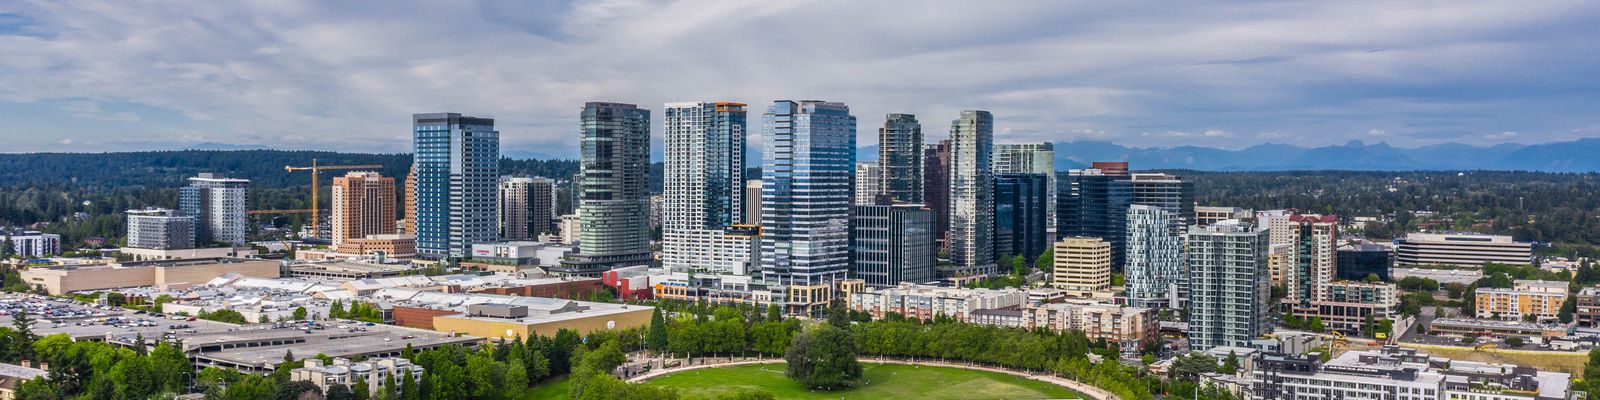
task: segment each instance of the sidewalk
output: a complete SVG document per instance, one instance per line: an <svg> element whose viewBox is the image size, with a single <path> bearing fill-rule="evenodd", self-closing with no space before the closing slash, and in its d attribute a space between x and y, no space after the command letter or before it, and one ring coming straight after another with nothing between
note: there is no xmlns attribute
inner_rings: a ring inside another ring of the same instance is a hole
<svg viewBox="0 0 1600 400"><path fill-rule="evenodd" d="M1094 400L1121 400L1109 392L1083 383L1047 374L1036 374L1006 369L936 361L918 361L914 362L890 358L860 357L858 361L864 363L894 364L945 367L1001 373L1017 376L1062 386L1080 392ZM644 374L628 378L626 381L630 383L640 383L662 375L705 368L759 364L779 364L785 361L780 358L768 358L718 362L666 369L657 369Z"/></svg>

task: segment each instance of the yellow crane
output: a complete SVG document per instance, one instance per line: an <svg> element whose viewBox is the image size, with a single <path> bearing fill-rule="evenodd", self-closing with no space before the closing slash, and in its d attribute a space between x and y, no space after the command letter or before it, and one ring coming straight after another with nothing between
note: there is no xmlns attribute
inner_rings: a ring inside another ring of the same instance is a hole
<svg viewBox="0 0 1600 400"><path fill-rule="evenodd" d="M311 231L314 238L319 232L320 206L318 201L319 185L319 172L323 170L382 169L383 165L319 165L317 159L313 159L311 165L302 167L290 166L285 166L286 172L311 171L311 208L294 210L265 210L255 213L297 213L309 211L312 215Z"/></svg>

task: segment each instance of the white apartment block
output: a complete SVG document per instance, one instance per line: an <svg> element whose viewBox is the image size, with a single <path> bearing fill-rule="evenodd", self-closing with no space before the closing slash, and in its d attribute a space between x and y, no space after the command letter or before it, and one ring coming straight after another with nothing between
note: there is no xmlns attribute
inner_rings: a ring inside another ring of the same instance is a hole
<svg viewBox="0 0 1600 400"><path fill-rule="evenodd" d="M351 386L364 378L367 388L350 387L352 391L364 390L373 397L383 390L384 382L394 379L396 391L403 387L399 380L405 379L408 370L415 384L413 387L420 387L425 369L403 358L381 358L358 362L343 358L334 358L331 364L324 365L321 359L313 358L304 359L304 367L292 370L290 379L296 381L308 381L317 385L326 394L329 388L337 385Z"/></svg>
<svg viewBox="0 0 1600 400"><path fill-rule="evenodd" d="M25 231L18 234L0 234L0 240L8 237L17 256L28 258L47 258L61 254L61 239L59 235L53 234L47 234L35 231Z"/></svg>
<svg viewBox="0 0 1600 400"><path fill-rule="evenodd" d="M859 162L855 164L855 181L853 205L871 205L875 204L875 199L878 194L882 193L882 169L880 164L876 162Z"/></svg>
<svg viewBox="0 0 1600 400"><path fill-rule="evenodd" d="M979 310L1017 308L1027 303L1028 294L1024 291L1014 290L967 289L920 285L909 283L902 283L894 287L878 289L869 289L850 293L848 305L851 309L869 313L876 319L892 312L901 314L908 318L929 320L939 315L965 321L968 315Z"/></svg>

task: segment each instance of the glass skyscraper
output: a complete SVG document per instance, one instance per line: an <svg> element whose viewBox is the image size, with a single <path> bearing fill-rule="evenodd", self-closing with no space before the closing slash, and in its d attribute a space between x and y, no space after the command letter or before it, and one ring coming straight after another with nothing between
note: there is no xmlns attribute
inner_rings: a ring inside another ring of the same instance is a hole
<svg viewBox="0 0 1600 400"><path fill-rule="evenodd" d="M882 177L879 182L882 194L886 194L895 202L918 204L923 203L923 152L923 137L920 124L913 114L888 114L884 126L879 129L879 161Z"/></svg>
<svg viewBox="0 0 1600 400"><path fill-rule="evenodd" d="M933 280L933 269L936 259L932 226L933 216L931 211L918 204L900 204L894 205L881 204L877 205L858 205L853 208L851 241L852 259L852 277L864 280L869 287L892 287L902 282L925 283Z"/></svg>
<svg viewBox="0 0 1600 400"><path fill-rule="evenodd" d="M565 260L554 271L563 274L592 276L613 268L650 264L651 258L649 217L650 213L649 172L650 112L631 104L600 102L585 103L581 116L581 178L578 209L580 227L578 254Z"/></svg>
<svg viewBox="0 0 1600 400"><path fill-rule="evenodd" d="M994 174L1015 173L1037 173L1046 175L1048 188L1053 188L1048 194L1046 203L1047 217L1053 225L1056 217L1057 195L1053 189L1057 187L1056 172L1054 162L1055 155L1053 142L1044 142L1040 143L996 143L992 159Z"/></svg>
<svg viewBox="0 0 1600 400"><path fill-rule="evenodd" d="M1113 175L1099 169L1084 169L1072 171L1058 182L1057 237L1096 237L1104 239L1112 245L1112 265L1120 271L1125 263L1125 250L1127 211L1131 200L1131 188L1126 176Z"/></svg>
<svg viewBox="0 0 1600 400"><path fill-rule="evenodd" d="M994 193L995 209L995 253L997 257L1010 257L1021 255L1031 262L1047 250L1046 225L1048 220L1046 216L1048 179L1047 175L1034 173L1005 173L995 175Z"/></svg>
<svg viewBox="0 0 1600 400"><path fill-rule="evenodd" d="M958 276L989 275L995 273L995 252L993 240L994 225L993 177L991 160L993 141L993 117L989 112L980 110L963 110L959 119L953 121L951 127L950 214L950 256L956 270L951 272Z"/></svg>
<svg viewBox="0 0 1600 400"><path fill-rule="evenodd" d="M664 110L665 139L663 221L663 265L673 271L706 271L745 274L754 268L755 237L748 234L751 229L728 230L735 224L744 224L746 187L744 173L746 138L746 104L731 102L684 102L666 104Z"/></svg>
<svg viewBox="0 0 1600 400"><path fill-rule="evenodd" d="M493 119L466 116L456 113L413 114L414 159L413 164L416 169L417 252L426 258L467 257L473 244L494 242L498 233L497 198L499 171L499 142Z"/></svg>
<svg viewBox="0 0 1600 400"><path fill-rule="evenodd" d="M1132 205L1127 209L1126 254L1125 279L1129 304L1144 307L1176 307L1178 292L1184 281L1182 239L1168 228L1173 215L1158 207L1141 205Z"/></svg>
<svg viewBox="0 0 1600 400"><path fill-rule="evenodd" d="M764 278L777 297L784 296L786 286L812 286L830 284L847 277L849 266L850 209L852 200L851 184L855 165L856 119L842 103L809 100L803 101L780 100L773 103L763 117L762 220L761 258Z"/></svg>

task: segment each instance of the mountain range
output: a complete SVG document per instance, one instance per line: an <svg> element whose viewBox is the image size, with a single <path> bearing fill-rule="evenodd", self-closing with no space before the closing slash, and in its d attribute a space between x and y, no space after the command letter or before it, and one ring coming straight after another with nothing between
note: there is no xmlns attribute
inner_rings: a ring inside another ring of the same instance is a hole
<svg viewBox="0 0 1600 400"><path fill-rule="evenodd" d="M1343 145L1310 148L1284 144L1262 144L1236 150L1189 146L1166 148L1138 148L1097 141L1057 142L1055 146L1055 165L1058 170L1084 168L1094 161L1128 161L1135 169L1185 169L1215 171L1336 170L1519 170L1553 172L1600 172L1600 138L1588 138L1572 141L1531 145L1507 144L1485 147L1451 143L1412 148L1400 148L1381 142L1370 145L1356 140ZM858 161L877 161L877 145L858 148Z"/></svg>

